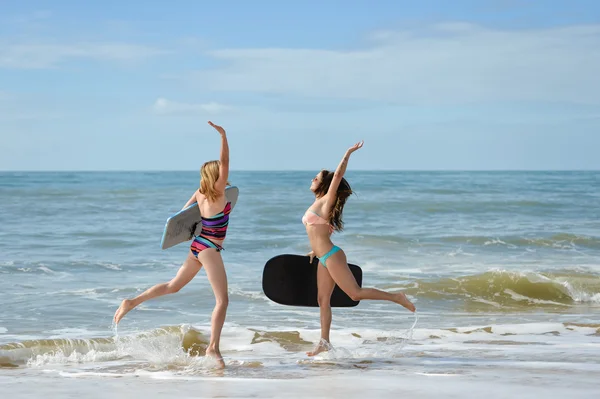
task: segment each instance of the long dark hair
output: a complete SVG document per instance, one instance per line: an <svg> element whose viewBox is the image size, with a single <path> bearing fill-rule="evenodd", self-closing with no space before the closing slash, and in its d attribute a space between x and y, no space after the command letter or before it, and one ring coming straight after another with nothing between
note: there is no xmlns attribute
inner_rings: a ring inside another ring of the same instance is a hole
<svg viewBox="0 0 600 399"><path fill-rule="evenodd" d="M342 215L343 209L347 199L353 192L349 184L344 177L337 188L335 203L331 210L329 218L329 222L336 231L342 231L344 226ZM327 193L331 184L334 174L333 172L323 169L321 172L321 182L315 191L315 195L318 197L322 197Z"/></svg>

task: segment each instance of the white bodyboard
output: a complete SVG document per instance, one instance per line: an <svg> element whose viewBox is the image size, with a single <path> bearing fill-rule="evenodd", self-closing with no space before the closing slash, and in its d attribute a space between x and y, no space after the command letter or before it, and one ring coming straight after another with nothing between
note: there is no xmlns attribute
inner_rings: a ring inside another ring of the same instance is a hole
<svg viewBox="0 0 600 399"><path fill-rule="evenodd" d="M197 203L196 202L172 216L167 219L162 237L161 246L163 250L192 239L197 234L201 231L201 213ZM237 201L239 193L239 189L234 186L226 187L225 194L228 202L231 202L231 208L233 209Z"/></svg>

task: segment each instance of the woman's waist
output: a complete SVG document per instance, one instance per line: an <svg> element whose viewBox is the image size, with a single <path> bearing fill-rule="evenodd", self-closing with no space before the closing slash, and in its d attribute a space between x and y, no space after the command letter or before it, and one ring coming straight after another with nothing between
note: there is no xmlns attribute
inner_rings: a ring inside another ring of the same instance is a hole
<svg viewBox="0 0 600 399"><path fill-rule="evenodd" d="M211 226L207 226L203 225L200 230L200 234L203 234L209 236L213 236L216 238L223 238L225 237L227 232L228 226L217 226L219 227Z"/></svg>
<svg viewBox="0 0 600 399"><path fill-rule="evenodd" d="M334 245L332 241L327 237L328 238L313 239L309 240L310 242L312 251L314 252L317 257L320 257L324 255L331 250Z"/></svg>
<svg viewBox="0 0 600 399"><path fill-rule="evenodd" d="M196 235L196 237L201 237L217 244L222 244L225 240L225 235L220 236L216 236L209 234L205 234L207 233L203 231L199 233L201 234Z"/></svg>

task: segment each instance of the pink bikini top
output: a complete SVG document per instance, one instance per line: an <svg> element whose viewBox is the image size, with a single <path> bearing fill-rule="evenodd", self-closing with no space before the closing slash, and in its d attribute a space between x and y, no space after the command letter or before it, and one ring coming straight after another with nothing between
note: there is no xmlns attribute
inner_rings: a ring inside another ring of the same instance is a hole
<svg viewBox="0 0 600 399"><path fill-rule="evenodd" d="M305 225L329 225L330 234L335 229L329 223L329 222L315 212L310 209L308 209L305 213L302 218L302 223Z"/></svg>

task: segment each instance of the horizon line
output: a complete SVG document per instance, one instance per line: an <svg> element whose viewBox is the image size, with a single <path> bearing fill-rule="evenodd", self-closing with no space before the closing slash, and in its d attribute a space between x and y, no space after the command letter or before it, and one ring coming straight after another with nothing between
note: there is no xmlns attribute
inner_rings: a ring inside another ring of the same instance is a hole
<svg viewBox="0 0 600 399"><path fill-rule="evenodd" d="M352 172L598 172L600 169L352 169L345 172ZM0 170L0 173L109 173L132 172L181 172L185 173L194 172L199 172L199 169L51 169L45 170L10 169L6 170ZM319 168L314 169L230 169L229 172L313 172Z"/></svg>

